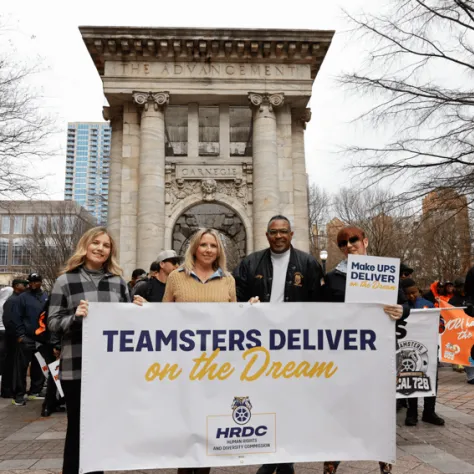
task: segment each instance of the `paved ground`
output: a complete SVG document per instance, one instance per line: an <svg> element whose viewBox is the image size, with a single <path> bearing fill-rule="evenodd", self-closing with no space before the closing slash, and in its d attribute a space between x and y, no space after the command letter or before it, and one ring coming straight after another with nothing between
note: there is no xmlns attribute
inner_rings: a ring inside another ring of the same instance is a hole
<svg viewBox="0 0 474 474"><path fill-rule="evenodd" d="M397 464L394 468L394 474L410 473L425 474L445 473L454 474L474 474L474 386L466 383L465 375L454 372L449 367L440 369L440 383L437 412L446 419L446 427L437 427L420 422L417 427L409 428L404 426L404 410L398 414L397 444L398 448ZM41 401L29 402L26 407L14 407L9 400L0 400L0 474L44 474L61 472L63 446L66 427L65 415L57 414L45 419L39 417ZM342 463L338 474L361 474L378 472L378 464L373 462ZM254 474L256 470L253 466L245 467L212 469L212 474ZM296 474L309 474L322 473L322 467L320 463L297 464ZM176 470L157 470L145 472L161 474L175 474Z"/></svg>

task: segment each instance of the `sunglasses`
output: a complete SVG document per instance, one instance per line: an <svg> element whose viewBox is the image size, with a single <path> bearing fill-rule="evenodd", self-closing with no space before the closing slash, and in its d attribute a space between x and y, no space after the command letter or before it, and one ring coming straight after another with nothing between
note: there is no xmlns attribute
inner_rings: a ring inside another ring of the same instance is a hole
<svg viewBox="0 0 474 474"><path fill-rule="evenodd" d="M340 240L338 243L338 247L342 249L343 248L347 247L347 246L349 242L352 246L353 245L360 241L360 237L358 236L355 236L351 237L347 240Z"/></svg>
<svg viewBox="0 0 474 474"><path fill-rule="evenodd" d="M410 276L412 272L402 272L401 276L402 275L404 277L408 277Z"/></svg>
<svg viewBox="0 0 474 474"><path fill-rule="evenodd" d="M174 259L168 259L164 260L164 262L168 262L172 264L173 265L179 265L180 262L179 259L172 258Z"/></svg>

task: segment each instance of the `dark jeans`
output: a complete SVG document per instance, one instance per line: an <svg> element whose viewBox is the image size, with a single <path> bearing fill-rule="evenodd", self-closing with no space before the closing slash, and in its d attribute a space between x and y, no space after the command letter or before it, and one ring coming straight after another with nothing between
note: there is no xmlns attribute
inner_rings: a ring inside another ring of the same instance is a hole
<svg viewBox="0 0 474 474"><path fill-rule="evenodd" d="M177 473L180 474L209 474L211 469L212 468L178 468Z"/></svg>
<svg viewBox="0 0 474 474"><path fill-rule="evenodd" d="M62 381L61 383L65 396L67 411L67 418L68 422L65 443L62 474L79 474L79 458L80 436L80 417L81 395L81 380L74 380L72 381ZM99 474L99 472L94 473Z"/></svg>
<svg viewBox="0 0 474 474"><path fill-rule="evenodd" d="M16 343L15 364L13 378L13 395L15 399L19 401L23 400L26 393L27 381L27 373L29 365L31 364L30 371L30 377L31 381L29 393L32 394L36 394L41 392L45 379L41 368L35 356L36 349L35 342L25 336L22 341Z"/></svg>
<svg viewBox="0 0 474 474"><path fill-rule="evenodd" d="M3 359L0 364L4 366L0 369L0 373L2 376L0 397L7 398L13 398L13 376L15 363L16 345L16 339L15 335L7 332L5 332L3 336ZM2 350L0 347L0 361L2 358ZM2 336L0 332L0 339Z"/></svg>
<svg viewBox="0 0 474 474"><path fill-rule="evenodd" d="M276 471L277 474L294 474L295 472L294 467L294 463L282 463L278 464L267 464L263 465L258 469L257 474L272 474Z"/></svg>

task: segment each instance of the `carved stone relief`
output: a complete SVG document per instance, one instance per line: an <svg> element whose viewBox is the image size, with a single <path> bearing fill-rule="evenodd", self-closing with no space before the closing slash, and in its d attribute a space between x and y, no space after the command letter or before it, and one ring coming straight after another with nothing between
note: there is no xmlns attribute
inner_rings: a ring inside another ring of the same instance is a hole
<svg viewBox="0 0 474 474"><path fill-rule="evenodd" d="M189 173L190 178L185 177L180 173L176 173L176 164L170 163L165 166L165 182L166 192L165 194L166 204L170 204L172 209L183 199L189 196L200 196L203 201L211 202L219 200L219 195L223 195L235 198L246 208L252 201L252 166L247 163L241 165L241 172L227 176L219 176L217 179L211 178L196 179L196 174ZM191 164L188 168L192 168Z"/></svg>

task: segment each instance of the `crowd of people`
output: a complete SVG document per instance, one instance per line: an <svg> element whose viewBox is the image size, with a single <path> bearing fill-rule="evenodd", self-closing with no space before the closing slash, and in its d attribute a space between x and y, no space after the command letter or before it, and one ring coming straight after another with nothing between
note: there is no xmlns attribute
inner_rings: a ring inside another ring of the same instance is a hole
<svg viewBox="0 0 474 474"><path fill-rule="evenodd" d="M323 302L344 303L347 273L347 255L366 255L369 242L363 230L353 226L344 227L337 235L337 244L344 257L337 267L325 275L320 265L313 256L292 246L293 233L290 222L285 216L278 215L269 220L266 233L268 248L249 254L231 274L227 269L226 256L219 233L212 229L200 229L191 238L183 262L174 250L163 250L151 264L148 272L140 268L134 271L128 284L123 280L114 240L105 227L96 227L86 232L80 239L75 252L65 265L49 297L41 289L42 277L34 272L26 280L15 279L11 288L0 291L0 303L3 307L4 331L0 330L2 373L1 396L11 398L14 406L25 406L26 400L42 397L44 377L34 355L38 349L47 361L60 356L60 377L65 399L68 423L64 451L63 474L79 474L79 450L82 349L82 320L88 316L89 302L132 302L140 306L147 302L248 302L252 303ZM383 311L394 321L408 318L411 308L432 307L439 297L457 306L465 306L474 295L474 268L468 275L465 282L458 279L453 283L438 281L432 284L428 294L421 296L410 268L402 264L398 304L385 306ZM46 416L63 408L54 386L48 382L41 415ZM256 474L293 474L295 469L292 463L262 465ZM426 399L422 420L437 425L445 423L435 412L436 398ZM412 426L417 423L417 403L415 399L408 404L406 424ZM210 468L178 468L178 474L209 474ZM340 461L324 462L324 474L336 474ZM392 472L391 464L380 462L380 472L384 474ZM30 366L31 387L26 392L26 377ZM468 382L473 383L474 375L468 371Z"/></svg>

